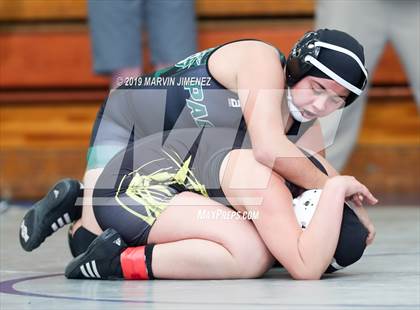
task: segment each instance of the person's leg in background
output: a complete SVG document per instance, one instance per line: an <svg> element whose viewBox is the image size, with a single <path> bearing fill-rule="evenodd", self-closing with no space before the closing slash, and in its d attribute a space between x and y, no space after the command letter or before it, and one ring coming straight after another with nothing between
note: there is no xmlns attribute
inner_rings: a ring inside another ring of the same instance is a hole
<svg viewBox="0 0 420 310"><path fill-rule="evenodd" d="M147 0L145 3L146 19L152 58L152 62L156 70L166 67L175 63L196 52L197 48L197 36L195 6L195 1L175 0L170 1L154 0L153 1Z"/></svg>
<svg viewBox="0 0 420 310"><path fill-rule="evenodd" d="M420 41L420 2L412 0L405 0L403 1L387 1L384 5L388 6L391 16L389 22L391 26L390 31L391 40L400 57L401 62L409 79L410 85L413 92L414 98L417 104L418 111L420 112L420 63L419 59Z"/></svg>
<svg viewBox="0 0 420 310"><path fill-rule="evenodd" d="M358 40L363 45L365 54L365 62L371 78L378 61L383 52L383 48L387 39L388 27L389 27L386 14L383 7L383 3L379 1L341 1L319 0L317 4L316 13L316 29L323 28L335 29L347 32ZM324 136L333 137L332 145L328 146L326 150L326 158L338 171L342 170L351 154L356 143L363 117L368 90L366 90L359 98L343 111L339 123L321 119L321 125L323 130Z"/></svg>
<svg viewBox="0 0 420 310"><path fill-rule="evenodd" d="M123 1L105 1L89 0L88 5L89 21L92 44L92 48L94 65L94 71L99 74L111 74L111 88L115 88L121 84L122 78L141 75L142 71L141 55L141 11L143 3L141 0Z"/></svg>

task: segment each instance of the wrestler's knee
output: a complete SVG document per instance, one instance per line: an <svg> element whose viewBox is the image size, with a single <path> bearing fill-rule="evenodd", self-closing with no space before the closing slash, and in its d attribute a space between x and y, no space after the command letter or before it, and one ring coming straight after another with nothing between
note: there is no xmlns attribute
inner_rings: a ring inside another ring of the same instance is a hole
<svg viewBox="0 0 420 310"><path fill-rule="evenodd" d="M274 259L260 237L251 221L241 221L242 227L241 234L236 235L231 240L227 240L226 244L228 249L232 254L237 264L237 271L240 278L254 278L262 276L272 265L274 263Z"/></svg>
<svg viewBox="0 0 420 310"><path fill-rule="evenodd" d="M240 255L238 255L237 259L239 267L240 277L243 278L257 278L262 276L269 269L270 269L274 262L274 258L263 243L261 239L255 237L254 241L249 239L242 242L240 249Z"/></svg>

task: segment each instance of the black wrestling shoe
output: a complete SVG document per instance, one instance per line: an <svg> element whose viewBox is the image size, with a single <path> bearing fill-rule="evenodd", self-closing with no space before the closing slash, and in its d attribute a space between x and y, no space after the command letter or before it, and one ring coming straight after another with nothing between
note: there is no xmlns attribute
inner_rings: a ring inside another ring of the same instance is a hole
<svg viewBox="0 0 420 310"><path fill-rule="evenodd" d="M72 260L67 266L65 270L65 276L70 279L102 279L106 280L115 279L122 279L123 277L120 260L120 255L127 247L127 246L118 233L113 228L108 228L91 243L86 251Z"/></svg>
<svg viewBox="0 0 420 310"><path fill-rule="evenodd" d="M20 226L19 237L22 248L27 251L31 251L36 248L49 236L60 228L80 218L81 216L82 206L75 206L76 199L82 195L81 182L71 179L63 179L54 185L43 199L37 202L25 215Z"/></svg>

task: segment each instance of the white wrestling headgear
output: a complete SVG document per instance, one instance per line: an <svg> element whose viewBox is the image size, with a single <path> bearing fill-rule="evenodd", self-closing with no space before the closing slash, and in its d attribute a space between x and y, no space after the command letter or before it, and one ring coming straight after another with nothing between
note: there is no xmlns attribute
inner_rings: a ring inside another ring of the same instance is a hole
<svg viewBox="0 0 420 310"><path fill-rule="evenodd" d="M304 192L299 196L293 199L293 206L296 217L299 224L303 230L308 226L313 216L319 201L322 191L323 190L317 189L309 190Z"/></svg>

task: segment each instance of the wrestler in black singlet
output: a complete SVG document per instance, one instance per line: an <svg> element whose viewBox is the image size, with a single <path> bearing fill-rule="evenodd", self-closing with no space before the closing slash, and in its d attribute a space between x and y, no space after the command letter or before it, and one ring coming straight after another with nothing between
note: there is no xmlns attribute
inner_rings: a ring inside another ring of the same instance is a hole
<svg viewBox="0 0 420 310"><path fill-rule="evenodd" d="M95 186L93 204L95 216L100 227L104 230L111 227L117 230L129 245L139 245L146 244L148 233L155 220L166 207L168 202L174 195L183 191L189 191L197 193L230 207L230 203L224 195L219 182L219 174L222 161L229 152L234 149L248 149L252 147L249 136L245 133L228 128L192 128L173 130L169 132L158 133L136 141L129 147L117 154L106 166ZM289 182L285 182L294 199L305 190ZM322 171L326 173L324 167L314 158L307 155L310 160Z"/></svg>
<svg viewBox="0 0 420 310"><path fill-rule="evenodd" d="M245 134L229 128L190 128L155 134L137 141L114 157L106 166L96 184L93 196L93 210L99 225L102 229L113 228L119 232L129 246L147 245L147 238L153 224L166 207L171 198L178 193L185 191L191 191L217 201L224 205L231 207L221 188L219 180L219 174L222 162L225 157L232 149L241 148L251 148L250 138ZM350 265L360 259L366 246L365 242L368 232L348 205L345 205L337 248L334 257L335 263L330 265L326 272L333 272L342 267ZM301 194L305 189L286 181L285 185L290 189L293 199ZM317 168L326 173L325 167L313 157L307 154L308 158Z"/></svg>
<svg viewBox="0 0 420 310"><path fill-rule="evenodd" d="M103 167L119 151L128 145L130 136L134 131L134 141L158 132L181 128L224 127L243 130L245 126L238 95L224 87L211 75L208 65L209 59L214 52L223 46L234 42L230 42L223 45L207 49L190 56L171 67L160 70L149 76L144 76L134 79L126 79L121 87L111 92L107 102L103 105L98 113L94 126L88 154L88 169ZM285 66L285 56L278 50L280 62ZM297 122L293 126L300 126Z"/></svg>
<svg viewBox="0 0 420 310"><path fill-rule="evenodd" d="M100 227L104 230L111 227L117 230L129 245L139 245L146 244L148 234L155 220L167 206L168 201L176 194L185 191L191 191L213 199L225 205L230 206L220 187L219 174L221 163L228 152L236 148L251 148L251 144L247 135L230 128L214 128L204 127L173 130L169 132L157 133L136 141L129 147L117 154L105 167L95 186L93 203L94 213Z"/></svg>

